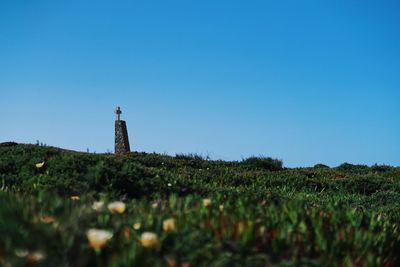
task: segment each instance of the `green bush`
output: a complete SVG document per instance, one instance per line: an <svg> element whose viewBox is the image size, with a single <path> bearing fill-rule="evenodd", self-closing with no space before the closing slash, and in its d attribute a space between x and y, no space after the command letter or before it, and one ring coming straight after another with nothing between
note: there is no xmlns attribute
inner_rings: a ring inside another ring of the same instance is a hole
<svg viewBox="0 0 400 267"><path fill-rule="evenodd" d="M312 168L319 169L329 169L330 167L326 165L320 163L313 166L315 167Z"/></svg>
<svg viewBox="0 0 400 267"><path fill-rule="evenodd" d="M258 157L253 156L246 159L244 159L240 164L249 168L254 168L266 170L271 171L279 171L283 169L283 163L281 160L270 158L272 157L266 157L262 156Z"/></svg>
<svg viewBox="0 0 400 267"><path fill-rule="evenodd" d="M348 163L344 163L335 168L337 169L336 170L343 172L354 174L367 174L370 170L370 168L366 165L356 165Z"/></svg>

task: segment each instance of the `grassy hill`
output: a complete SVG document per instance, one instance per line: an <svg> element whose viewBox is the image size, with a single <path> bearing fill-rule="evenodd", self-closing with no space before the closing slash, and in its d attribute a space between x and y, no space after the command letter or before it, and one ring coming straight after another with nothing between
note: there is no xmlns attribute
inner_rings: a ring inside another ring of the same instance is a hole
<svg viewBox="0 0 400 267"><path fill-rule="evenodd" d="M89 154L38 145L24 145L12 143L2 143L0 150L0 266L183 266L399 266L400 234L400 168L385 166L371 166L343 164L333 169L321 164L312 167L291 169L282 167L282 162L274 159L253 157L239 162L213 161L194 155L178 155L174 157L156 154L136 153L118 157L111 154ZM104 243L94 245L89 229L101 230Z"/></svg>

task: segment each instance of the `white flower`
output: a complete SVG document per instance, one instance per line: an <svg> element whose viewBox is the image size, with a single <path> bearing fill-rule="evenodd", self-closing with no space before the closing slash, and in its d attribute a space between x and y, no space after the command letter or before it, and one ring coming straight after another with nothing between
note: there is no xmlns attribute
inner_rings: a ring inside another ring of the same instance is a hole
<svg viewBox="0 0 400 267"><path fill-rule="evenodd" d="M80 197L75 195L76 196L71 196L70 199L74 201L79 201L80 199Z"/></svg>
<svg viewBox="0 0 400 267"><path fill-rule="evenodd" d="M159 200L153 203L152 204L152 208L158 208L161 204L161 203Z"/></svg>
<svg viewBox="0 0 400 267"><path fill-rule="evenodd" d="M167 184L169 188L170 187L173 185L170 183Z"/></svg>
<svg viewBox="0 0 400 267"><path fill-rule="evenodd" d="M89 246L95 249L101 248L105 246L108 241L112 238L113 234L109 231L105 230L93 229L89 229L86 234L89 242Z"/></svg>
<svg viewBox="0 0 400 267"><path fill-rule="evenodd" d="M44 167L45 163L46 162L43 162L35 164L36 168L40 169L40 168Z"/></svg>
<svg viewBox="0 0 400 267"><path fill-rule="evenodd" d="M102 210L103 206L104 206L104 202L100 201L95 201L92 205L92 209L96 211L98 211Z"/></svg>
<svg viewBox="0 0 400 267"><path fill-rule="evenodd" d="M141 224L139 223L135 223L133 226L134 230L139 230L141 226Z"/></svg>
<svg viewBox="0 0 400 267"><path fill-rule="evenodd" d="M108 204L108 210L112 213L116 213L120 214L124 213L124 212L126 208L126 204L120 201L116 201Z"/></svg>

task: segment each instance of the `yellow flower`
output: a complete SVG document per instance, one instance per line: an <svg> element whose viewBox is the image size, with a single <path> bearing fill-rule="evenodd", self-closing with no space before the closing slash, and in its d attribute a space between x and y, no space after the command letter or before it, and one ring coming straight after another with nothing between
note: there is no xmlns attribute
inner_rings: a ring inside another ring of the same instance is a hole
<svg viewBox="0 0 400 267"><path fill-rule="evenodd" d="M71 196L71 200L75 201L79 201L80 199L80 197L78 196Z"/></svg>
<svg viewBox="0 0 400 267"><path fill-rule="evenodd" d="M108 206L108 210L112 213L116 213L120 214L124 213L124 212L126 208L126 204L122 202L118 201L107 204L109 205Z"/></svg>
<svg viewBox="0 0 400 267"><path fill-rule="evenodd" d="M143 247L150 248L157 246L158 242L158 237L155 233L149 232L143 232L141 236L140 241Z"/></svg>
<svg viewBox="0 0 400 267"><path fill-rule="evenodd" d="M212 204L211 199L205 198L207 199L203 199L203 205L204 207L208 207L211 206L211 202Z"/></svg>
<svg viewBox="0 0 400 267"><path fill-rule="evenodd" d="M141 226L141 224L139 223L135 223L133 226L134 230L139 230Z"/></svg>
<svg viewBox="0 0 400 267"><path fill-rule="evenodd" d="M170 218L163 221L163 230L167 232L172 231L175 229L175 222L176 222L174 218Z"/></svg>
<svg viewBox="0 0 400 267"><path fill-rule="evenodd" d="M89 242L89 246L92 248L97 249L104 247L108 241L112 238L113 234L109 231L105 230L93 229L89 229L86 233L87 238Z"/></svg>
<svg viewBox="0 0 400 267"><path fill-rule="evenodd" d="M43 162L35 164L36 168L40 169L40 168L44 167L45 163L46 162Z"/></svg>
<svg viewBox="0 0 400 267"><path fill-rule="evenodd" d="M221 213L222 212L224 211L224 205L220 204L222 205L219 205L219 209Z"/></svg>
<svg viewBox="0 0 400 267"><path fill-rule="evenodd" d="M96 211L98 211L102 210L103 206L104 206L104 202L100 201L95 201L92 205L92 209Z"/></svg>

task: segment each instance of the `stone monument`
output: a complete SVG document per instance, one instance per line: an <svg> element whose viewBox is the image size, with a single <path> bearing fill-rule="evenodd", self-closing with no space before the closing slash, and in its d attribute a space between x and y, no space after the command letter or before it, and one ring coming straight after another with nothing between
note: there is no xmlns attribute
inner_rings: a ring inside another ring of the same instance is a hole
<svg viewBox="0 0 400 267"><path fill-rule="evenodd" d="M130 148L128 134L126 125L126 121L120 120L120 115L122 112L120 108L121 107L117 107L115 111L116 116L115 123L115 154L122 154L130 152Z"/></svg>

